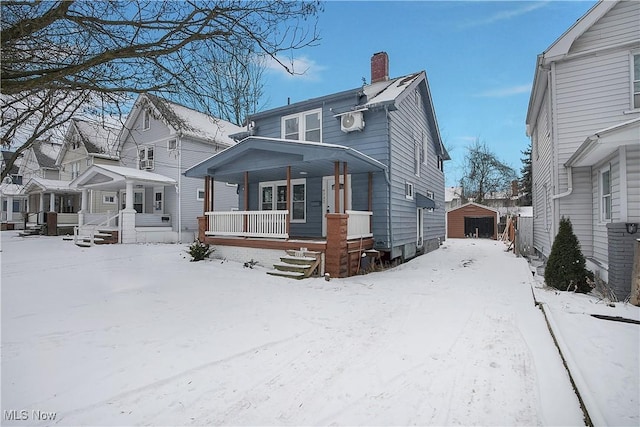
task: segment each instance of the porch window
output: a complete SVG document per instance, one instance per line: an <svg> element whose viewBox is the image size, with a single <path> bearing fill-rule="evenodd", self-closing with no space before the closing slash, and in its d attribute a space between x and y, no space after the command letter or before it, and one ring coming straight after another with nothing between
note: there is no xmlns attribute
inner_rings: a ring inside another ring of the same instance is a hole
<svg viewBox="0 0 640 427"><path fill-rule="evenodd" d="M144 147L139 149L139 170L154 170L154 149L152 145L148 147Z"/></svg>
<svg viewBox="0 0 640 427"><path fill-rule="evenodd" d="M103 197L103 203L106 204L115 204L116 202L115 195L113 194L104 194Z"/></svg>
<svg viewBox="0 0 640 427"><path fill-rule="evenodd" d="M199 188L197 189L196 200L199 201L204 201L205 197L205 190L201 188Z"/></svg>
<svg viewBox="0 0 640 427"><path fill-rule="evenodd" d="M282 138L292 140L299 140L317 142L321 142L322 114L322 110L320 109L314 110L287 116L282 118Z"/></svg>
<svg viewBox="0 0 640 427"><path fill-rule="evenodd" d="M292 187L292 199L291 204L287 204L287 194L286 181L280 181L264 182L260 184L260 206L261 210L289 210L291 214L291 222L306 222L306 179L297 179L291 181Z"/></svg>
<svg viewBox="0 0 640 427"><path fill-rule="evenodd" d="M632 107L635 109L640 109L640 53L634 53L633 56L633 70L632 93Z"/></svg>
<svg viewBox="0 0 640 427"><path fill-rule="evenodd" d="M601 211L600 215L601 221L611 221L611 183L610 168L606 167L608 168L600 170L600 201Z"/></svg>

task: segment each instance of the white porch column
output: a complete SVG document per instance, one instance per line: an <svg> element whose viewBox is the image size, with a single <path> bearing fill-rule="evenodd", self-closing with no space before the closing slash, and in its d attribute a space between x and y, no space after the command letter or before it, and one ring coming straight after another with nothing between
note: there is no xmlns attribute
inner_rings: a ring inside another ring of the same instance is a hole
<svg viewBox="0 0 640 427"><path fill-rule="evenodd" d="M37 222L41 224L44 222L44 209L45 211L44 204L44 192L41 192L40 195L39 199L38 216Z"/></svg>
<svg viewBox="0 0 640 427"><path fill-rule="evenodd" d="M7 210L7 216L6 220L8 221L12 221L13 219L13 197L12 195L8 195L6 196Z"/></svg>
<svg viewBox="0 0 640 427"><path fill-rule="evenodd" d="M84 216L87 211L88 199L88 190L86 189L82 189L81 198L81 208L79 212L78 213L78 225L80 226L84 225Z"/></svg>
<svg viewBox="0 0 640 427"><path fill-rule="evenodd" d="M135 216L136 212L133 206L134 196L133 181L127 181L126 184L125 209L121 211L121 220L120 227L121 243L136 243L137 239L135 227Z"/></svg>
<svg viewBox="0 0 640 427"><path fill-rule="evenodd" d="M55 195L54 193L50 193L49 210L49 212L55 212Z"/></svg>

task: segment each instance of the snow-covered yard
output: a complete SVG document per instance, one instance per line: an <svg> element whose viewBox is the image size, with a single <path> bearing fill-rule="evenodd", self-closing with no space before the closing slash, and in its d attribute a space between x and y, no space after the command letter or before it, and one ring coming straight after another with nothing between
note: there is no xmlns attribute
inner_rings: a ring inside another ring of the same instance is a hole
<svg viewBox="0 0 640 427"><path fill-rule="evenodd" d="M83 249L53 237L18 238L14 232L2 232L2 408L4 425L453 425L583 425L582 411L540 309L534 306L532 286L560 329L560 342L572 349L569 364L576 364L582 373L577 385L589 387L587 400L609 424L638 425L638 372L639 326L595 319L584 314L596 311L639 319L637 308L620 304L613 309L588 296L557 294L540 288L525 261L505 252L501 242L477 240L448 240L440 249L391 270L347 279L294 281L265 275L268 266L247 269L241 264L216 260L190 263L184 245L107 245ZM52 421L37 421L38 414L56 418Z"/></svg>

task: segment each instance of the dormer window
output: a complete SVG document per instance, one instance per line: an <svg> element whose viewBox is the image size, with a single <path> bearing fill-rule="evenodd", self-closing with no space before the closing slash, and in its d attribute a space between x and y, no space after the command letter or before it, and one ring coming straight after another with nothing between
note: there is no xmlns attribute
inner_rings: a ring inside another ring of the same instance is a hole
<svg viewBox="0 0 640 427"><path fill-rule="evenodd" d="M322 109L318 109L286 116L282 118L282 139L284 139L317 142L321 142L322 138L321 132L322 128Z"/></svg>

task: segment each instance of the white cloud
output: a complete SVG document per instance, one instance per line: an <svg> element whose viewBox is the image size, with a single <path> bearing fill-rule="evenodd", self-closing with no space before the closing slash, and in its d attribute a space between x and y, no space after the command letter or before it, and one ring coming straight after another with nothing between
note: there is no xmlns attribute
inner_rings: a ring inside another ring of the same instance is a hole
<svg viewBox="0 0 640 427"><path fill-rule="evenodd" d="M544 2L529 3L515 9L503 10L483 19L482 18L474 21L468 21L461 26L466 28L493 24L493 23L514 18L531 12L546 6L549 1L542 1Z"/></svg>
<svg viewBox="0 0 640 427"><path fill-rule="evenodd" d="M507 97L520 94L527 93L531 92L531 87L530 83L525 85L520 85L490 90L478 93L473 95L474 97L497 98Z"/></svg>
<svg viewBox="0 0 640 427"><path fill-rule="evenodd" d="M312 59L305 56L302 56L297 58L278 58L282 64L280 64L274 59L269 56L266 60L266 66L268 71L281 76L292 79L300 79L310 81L317 81L321 80L320 72L325 71L326 67L318 64ZM282 65L283 63L288 69L288 70Z"/></svg>

